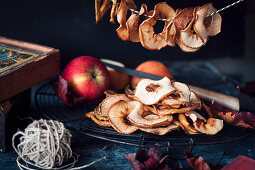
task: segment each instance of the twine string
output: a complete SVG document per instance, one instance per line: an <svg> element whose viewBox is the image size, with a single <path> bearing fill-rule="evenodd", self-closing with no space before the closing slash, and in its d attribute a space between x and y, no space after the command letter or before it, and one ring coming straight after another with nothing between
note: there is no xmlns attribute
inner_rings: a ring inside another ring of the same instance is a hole
<svg viewBox="0 0 255 170"><path fill-rule="evenodd" d="M78 155L72 152L70 144L71 144L71 135L69 131L64 127L63 123L57 121L40 119L34 121L26 128L24 132L20 131L16 132L12 139L12 145L14 149L17 153L18 157L16 160L17 164L20 169L35 170L27 165L30 165L38 168L47 169L56 169L54 170L63 169L81 169L92 165L99 161L106 159L106 157L101 158L90 163L86 165L79 167L73 168L76 163L77 163L78 159ZM15 143L15 139L18 136L22 136L19 138L20 142L16 147ZM72 160L70 164L65 165L61 165L68 160Z"/></svg>

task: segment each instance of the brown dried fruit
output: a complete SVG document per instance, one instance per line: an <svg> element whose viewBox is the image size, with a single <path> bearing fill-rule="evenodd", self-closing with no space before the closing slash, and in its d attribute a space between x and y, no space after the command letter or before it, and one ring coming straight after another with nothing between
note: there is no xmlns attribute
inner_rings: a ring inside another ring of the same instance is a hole
<svg viewBox="0 0 255 170"><path fill-rule="evenodd" d="M144 21L143 22L139 27L139 35L141 43L143 46L144 47L151 50L159 50L167 45L166 38L166 33L167 29L166 29L168 25L171 21L164 21L165 23L163 31L161 33L155 34L153 26L156 24L157 20L162 19L173 19L175 15L175 10L165 2L162 2L155 5L153 16L149 18Z"/></svg>
<svg viewBox="0 0 255 170"><path fill-rule="evenodd" d="M86 113L85 116L91 119L97 124L100 126L109 127L111 127L111 125L109 121L105 121L99 120L95 117L94 112L93 110L92 112Z"/></svg>
<svg viewBox="0 0 255 170"><path fill-rule="evenodd" d="M122 100L126 101L130 101L130 99L124 94L114 94L116 95L112 95L103 100L100 104L99 107L101 114L101 116L107 116L109 111L114 104L119 101Z"/></svg>
<svg viewBox="0 0 255 170"><path fill-rule="evenodd" d="M180 127L174 124L171 124L165 127L149 128L140 128L138 129L148 133L152 133L158 135L164 135L175 130L178 130L179 128Z"/></svg>
<svg viewBox="0 0 255 170"><path fill-rule="evenodd" d="M163 79L156 81L148 79L143 79L139 81L136 87L135 93L135 97L141 102L146 105L150 105L158 103L158 102L166 96L175 91L175 89L171 84L171 80L166 77L163 78Z"/></svg>
<svg viewBox="0 0 255 170"><path fill-rule="evenodd" d="M146 128L151 128L163 126L167 126L168 125L172 122L173 118L171 115L165 116L159 117L161 116L156 115L151 112L145 111L144 108L143 104L139 102L134 101L135 107L132 111L127 117L130 122L135 125L139 127ZM152 115L153 116L148 116L148 115Z"/></svg>
<svg viewBox="0 0 255 170"><path fill-rule="evenodd" d="M210 3L203 5L204 6L198 8L196 12L196 18L194 24L194 29L195 31L200 37L204 43L208 40L210 36L212 36L216 35L221 32L221 25L222 19L219 13L212 15L214 16L206 17L210 14L216 11L217 11L212 5L212 3Z"/></svg>
<svg viewBox="0 0 255 170"><path fill-rule="evenodd" d="M110 122L112 126L117 132L125 134L130 134L134 132L138 129L137 127L131 124L127 118L127 117L134 108L134 106L129 102L122 100L120 100L120 101L114 104L111 108L108 113L108 117Z"/></svg>

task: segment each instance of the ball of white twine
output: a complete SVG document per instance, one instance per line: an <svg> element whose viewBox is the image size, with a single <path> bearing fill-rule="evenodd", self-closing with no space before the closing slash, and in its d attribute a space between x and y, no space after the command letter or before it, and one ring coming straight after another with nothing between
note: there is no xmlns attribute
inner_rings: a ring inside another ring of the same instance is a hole
<svg viewBox="0 0 255 170"><path fill-rule="evenodd" d="M18 160L20 158L27 163L33 165L37 167L46 169L50 169L54 167L62 165L63 162L72 157L72 151L70 146L71 142L71 135L69 131L64 127L63 123L56 121L50 120L46 120L40 119L42 120L36 120L31 123L25 130L25 132L19 131L15 133L12 139L12 143L13 147L19 156ZM19 143L16 148L15 143L15 138L19 135L21 135L20 139L20 143Z"/></svg>
<svg viewBox="0 0 255 170"><path fill-rule="evenodd" d="M28 126L25 130L25 132L19 131L15 133L12 139L12 146L19 156L16 161L20 169L24 169L33 170L33 169L25 165L20 162L21 159L27 164L34 166L38 168L47 169L70 169L74 170L83 169L88 167L102 160L104 160L107 158L105 156L90 163L82 166L73 168L75 164L78 160L78 155L72 152L70 145L71 143L71 135L68 129L64 127L63 123L56 121L39 119L41 120L35 120L30 124ZM72 159L71 163L62 166L62 163L69 159L69 158L73 158ZM16 147L15 142L15 138L20 135L22 136L19 138L20 142Z"/></svg>

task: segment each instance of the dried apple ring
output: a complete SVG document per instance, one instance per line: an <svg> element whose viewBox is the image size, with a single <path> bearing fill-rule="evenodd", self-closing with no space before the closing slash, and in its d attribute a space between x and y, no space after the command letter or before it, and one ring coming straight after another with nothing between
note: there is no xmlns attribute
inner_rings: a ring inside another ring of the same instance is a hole
<svg viewBox="0 0 255 170"><path fill-rule="evenodd" d="M185 115L184 114L180 114L179 113L178 118L181 123L185 128L186 129L191 132L195 133L199 132L193 127L192 126L187 120Z"/></svg>
<svg viewBox="0 0 255 170"><path fill-rule="evenodd" d="M135 13L130 16L126 23L129 34L129 40L132 42L140 42L139 33L139 23L140 15L146 14L148 13L147 8L148 7L144 4L142 4L141 7L139 14L137 14Z"/></svg>
<svg viewBox="0 0 255 170"><path fill-rule="evenodd" d="M168 32L171 31L170 28L174 27L175 30L176 28L176 32L174 37L176 42L182 51L183 50L185 52L194 52L198 50L200 48L191 48L187 46L181 41L180 36L181 30L182 30L186 29L187 25L191 22L194 16L194 8L184 8L183 10L179 11L177 15L175 17L173 21L173 26L168 28Z"/></svg>
<svg viewBox="0 0 255 170"><path fill-rule="evenodd" d="M130 134L136 131L138 128L130 123L127 119L127 117L134 108L134 106L129 102L121 100L121 101L118 102L114 104L111 108L108 113L109 122L110 122L112 126L117 132L125 134Z"/></svg>
<svg viewBox="0 0 255 170"><path fill-rule="evenodd" d="M104 0L101 7L100 6L101 0L95 0L95 7L96 23L98 23L100 21L108 10L108 8L109 10L112 4L112 1L110 0Z"/></svg>
<svg viewBox="0 0 255 170"><path fill-rule="evenodd" d="M85 116L91 119L97 124L100 126L109 127L111 127L111 125L109 121L105 120L106 121L100 120L98 120L95 116L94 111L88 113L86 113Z"/></svg>
<svg viewBox="0 0 255 170"><path fill-rule="evenodd" d="M139 128L139 130L149 133L155 134L158 135L164 135L175 130L178 130L179 128L180 127L174 124L171 124L165 127L149 128Z"/></svg>
<svg viewBox="0 0 255 170"><path fill-rule="evenodd" d="M188 116L192 119L194 128L199 132L208 135L214 135L220 131L223 127L223 120L218 119L214 118L210 118L206 120L205 118L198 113L193 111L185 114Z"/></svg>
<svg viewBox="0 0 255 170"><path fill-rule="evenodd" d="M146 105L150 105L158 103L158 102L166 96L175 91L175 89L171 84L171 80L166 77L163 78L163 79L156 81L148 79L143 79L139 81L136 87L135 92L135 97L141 102Z"/></svg>
<svg viewBox="0 0 255 170"><path fill-rule="evenodd" d="M121 100L127 101L131 101L130 100L125 94L114 94L116 95L112 95L108 97L101 102L99 106L101 116L107 116L109 111L113 105L117 102Z"/></svg>
<svg viewBox="0 0 255 170"><path fill-rule="evenodd" d="M154 115L152 116L148 116L146 112L143 107L144 107L142 103L135 101L133 101L133 104L135 104L135 108L130 113L127 117L127 118L130 122L138 127L147 128L151 128L163 126L167 126L168 125L172 122L173 118L171 115L163 116L162 117L154 114L151 111L150 114Z"/></svg>
<svg viewBox="0 0 255 170"><path fill-rule="evenodd" d="M215 14L212 16L206 17L217 10L213 7L212 3L208 3L197 9L196 14L196 18L194 24L194 29L195 31L202 40L204 42L205 42L210 38L208 37L216 35L221 32L221 25L222 19L219 13Z"/></svg>
<svg viewBox="0 0 255 170"><path fill-rule="evenodd" d="M162 2L155 5L153 16L149 18L144 21L143 22L139 27L139 35L142 46L148 49L153 50L159 50L167 45L166 38L166 29L168 25L171 21L165 21L165 23L163 31L161 33L155 34L153 26L156 24L157 20L162 19L173 19L175 15L175 10L165 2Z"/></svg>
<svg viewBox="0 0 255 170"><path fill-rule="evenodd" d="M135 11L137 7L136 6L133 0L121 0L117 13L117 20L120 25L118 29L116 30L117 34L121 40L126 41L130 40L129 39L129 33L128 28L126 22L128 21L126 20L128 9L129 11L129 8L135 9Z"/></svg>

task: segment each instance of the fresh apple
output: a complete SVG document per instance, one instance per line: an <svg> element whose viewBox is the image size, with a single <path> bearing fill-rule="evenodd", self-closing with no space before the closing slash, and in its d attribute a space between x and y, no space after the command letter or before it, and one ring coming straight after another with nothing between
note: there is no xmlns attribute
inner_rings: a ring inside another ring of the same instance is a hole
<svg viewBox="0 0 255 170"><path fill-rule="evenodd" d="M110 78L108 70L106 68L102 62L96 58L88 56L82 56L72 60L65 68L63 72L63 77L68 83L68 87L72 93L74 93L75 96L82 97L87 101L91 101L94 100L103 95L103 92L109 87L110 83Z"/></svg>
<svg viewBox="0 0 255 170"><path fill-rule="evenodd" d="M151 61L146 61L137 66L136 69L138 71L144 72L152 74L163 77L168 77L170 79L174 78L173 77L173 75L167 66L162 63L158 61L149 60ZM132 88L135 88L137 84L140 79L141 78L136 77L132 77L130 83Z"/></svg>
<svg viewBox="0 0 255 170"><path fill-rule="evenodd" d="M128 85L130 77L129 75L118 71L109 67L106 67L109 72L111 81L110 89L115 90L121 90L123 89ZM114 65L120 66L121 67L125 67L125 65L124 64L117 61L115 61L107 59L101 59L102 62L108 63Z"/></svg>

